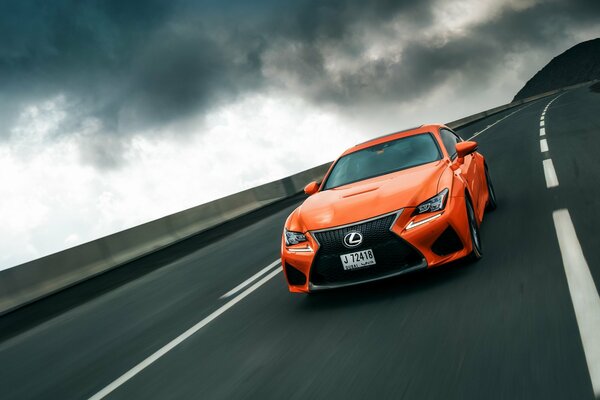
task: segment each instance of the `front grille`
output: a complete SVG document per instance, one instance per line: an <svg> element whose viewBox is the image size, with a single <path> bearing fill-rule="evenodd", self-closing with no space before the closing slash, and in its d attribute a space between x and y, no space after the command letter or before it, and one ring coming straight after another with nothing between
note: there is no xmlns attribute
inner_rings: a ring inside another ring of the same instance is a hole
<svg viewBox="0 0 600 400"><path fill-rule="evenodd" d="M396 214L391 214L380 218L336 229L313 232L313 235L320 245L312 265L310 276L310 281L316 285L344 284L372 279L404 270L417 265L422 262L423 256L407 242L389 230L395 220ZM376 261L375 265L348 271L343 269L340 255L367 249L372 249ZM360 232L363 237L363 242L357 247L348 250L343 244L343 239L346 234L353 231Z"/></svg>

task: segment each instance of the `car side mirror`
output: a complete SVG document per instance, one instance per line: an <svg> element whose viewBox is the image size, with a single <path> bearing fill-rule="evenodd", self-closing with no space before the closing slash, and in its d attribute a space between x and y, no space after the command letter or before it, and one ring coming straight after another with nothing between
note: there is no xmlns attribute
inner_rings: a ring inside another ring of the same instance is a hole
<svg viewBox="0 0 600 400"><path fill-rule="evenodd" d="M456 150L458 158L464 158L465 156L470 154L474 152L478 149L478 145L476 142L472 141L464 141L456 144Z"/></svg>
<svg viewBox="0 0 600 400"><path fill-rule="evenodd" d="M317 192L319 188L320 184L315 181L313 181L311 182L305 186L304 190L305 194L309 195L309 196Z"/></svg>

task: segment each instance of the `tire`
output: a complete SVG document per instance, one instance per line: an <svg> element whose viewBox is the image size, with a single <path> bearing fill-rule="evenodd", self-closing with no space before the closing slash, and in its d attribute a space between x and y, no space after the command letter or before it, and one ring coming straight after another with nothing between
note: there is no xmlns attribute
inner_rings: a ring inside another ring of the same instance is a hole
<svg viewBox="0 0 600 400"><path fill-rule="evenodd" d="M466 203L467 219L469 227L469 230L472 247L472 252L468 256L469 260L476 261L482 258L483 254L482 249L482 245L480 233L475 214L471 201L469 197L465 197Z"/></svg>
<svg viewBox="0 0 600 400"><path fill-rule="evenodd" d="M488 200L486 206L486 211L492 211L496 209L497 207L497 200L495 190L492 183L487 166L485 168L485 175L487 184L488 196Z"/></svg>

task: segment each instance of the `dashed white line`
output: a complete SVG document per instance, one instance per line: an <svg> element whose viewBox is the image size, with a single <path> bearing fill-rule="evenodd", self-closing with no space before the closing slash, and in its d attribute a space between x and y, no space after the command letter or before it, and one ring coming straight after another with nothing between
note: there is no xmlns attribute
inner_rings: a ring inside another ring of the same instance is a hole
<svg viewBox="0 0 600 400"><path fill-rule="evenodd" d="M600 399L600 298L592 276L578 240L569 212L565 208L553 212L554 223L566 276L587 364L595 396Z"/></svg>
<svg viewBox="0 0 600 400"><path fill-rule="evenodd" d="M553 188L559 186L558 178L551 158L543 160L543 166L546 183L547 188ZM545 107L540 118L540 131L539 136L544 138L540 139L540 151L543 153L547 153L549 149L548 146L547 139L545 138L546 134L545 125L545 114L550 105L556 100L567 92L564 92L551 100Z"/></svg>
<svg viewBox="0 0 600 400"><path fill-rule="evenodd" d="M258 281L222 306L161 348L138 364L97 393L90 398L90 400L98 400L102 399L118 388L139 373L166 354L171 350L193 335L232 307L237 303L264 284L279 273L282 269L276 269Z"/></svg>
<svg viewBox="0 0 600 400"><path fill-rule="evenodd" d="M265 274L270 270L280 264L280 260L278 259L261 270L254 275L243 282L220 297L221 299L229 297L235 294L250 284L261 276Z"/></svg>
<svg viewBox="0 0 600 400"><path fill-rule="evenodd" d="M543 160L543 166L544 172L547 188L551 188L559 186L559 184L557 176L551 159L547 159Z"/></svg>

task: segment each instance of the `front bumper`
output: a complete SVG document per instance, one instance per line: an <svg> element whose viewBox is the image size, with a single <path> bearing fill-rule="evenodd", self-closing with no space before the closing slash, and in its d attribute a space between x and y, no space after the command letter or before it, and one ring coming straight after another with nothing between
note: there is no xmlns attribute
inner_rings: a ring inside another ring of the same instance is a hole
<svg viewBox="0 0 600 400"><path fill-rule="evenodd" d="M417 224L436 214L412 217L413 208L407 208L383 215L346 225L320 230L307 232L308 243L289 247L282 243L282 262L291 292L307 292L355 285L387 278L426 268L431 268L465 256L471 252L464 198L457 197L450 199L443 212L437 217L422 224ZM343 271L339 255L365 249L373 249L377 263L372 267L367 267L357 270ZM341 237L351 231L357 231L362 233L365 239L361 246L351 249L345 248L341 242ZM454 233L459 247L450 248L450 253L439 252L439 239L448 236L448 232ZM288 275L301 276L306 279L289 279ZM412 229L405 229L412 224Z"/></svg>
<svg viewBox="0 0 600 400"><path fill-rule="evenodd" d="M322 284L320 285L314 284L309 281L308 286L310 292L346 287L361 284L372 282L389 278L412 272L418 270L427 268L427 261L423 258L420 263L414 266L398 271L387 274L375 276L371 278L367 278L355 281L330 284Z"/></svg>

